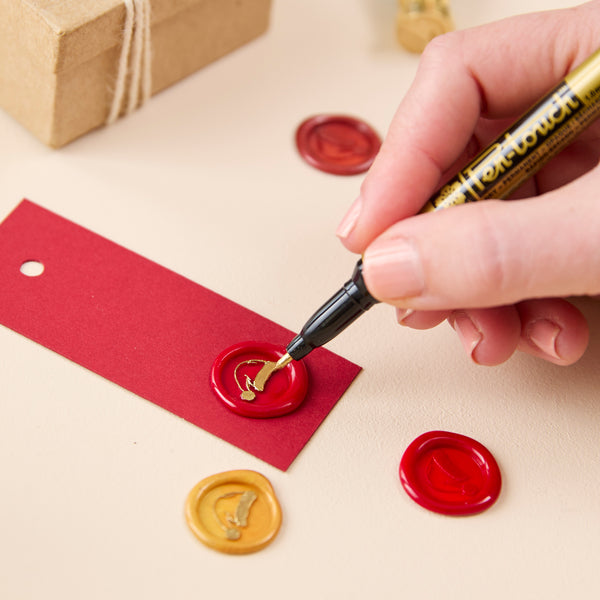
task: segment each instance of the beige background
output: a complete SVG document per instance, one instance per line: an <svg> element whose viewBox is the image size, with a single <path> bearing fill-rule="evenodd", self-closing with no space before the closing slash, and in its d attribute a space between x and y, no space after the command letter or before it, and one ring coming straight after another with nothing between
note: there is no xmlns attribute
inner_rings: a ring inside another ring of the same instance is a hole
<svg viewBox="0 0 600 600"><path fill-rule="evenodd" d="M597 305L582 303L593 327L589 351L576 366L561 369L522 355L495 369L475 367L462 355L457 338L446 324L426 333L396 327L391 309L379 305L329 346L365 369L288 471L281 472L5 328L0 327L0 597L8 599L205 598L561 598L597 598L600 533L600 369L600 311ZM316 112L345 112L363 117L383 133L419 62L396 45L392 26L397 4L391 0L276 0L269 34L157 96L139 112L60 151L46 149L4 114L0 114L0 215L4 216L25 196L294 330L349 274L354 262L334 236L335 226L358 192L361 177L334 177L309 168L296 154L292 138L298 122ZM485 444L497 457L505 481L501 497L490 511L471 518L447 518L421 509L404 494L396 472L404 448L420 433L439 428L470 435ZM197 481L212 473L237 468L257 469L272 481L284 509L284 524L276 541L261 554L227 557L205 548L189 532L183 518L184 498ZM455 18L461 28L524 11L523 1L452 0ZM529 0L527 10L575 3Z"/></svg>

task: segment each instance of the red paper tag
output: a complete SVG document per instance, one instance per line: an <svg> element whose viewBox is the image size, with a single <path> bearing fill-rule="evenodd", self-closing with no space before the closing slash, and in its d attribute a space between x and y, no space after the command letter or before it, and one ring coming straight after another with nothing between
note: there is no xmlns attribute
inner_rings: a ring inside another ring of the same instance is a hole
<svg viewBox="0 0 600 600"><path fill-rule="evenodd" d="M0 323L14 330L277 467L285 471L359 372L360 367L324 349L315 350L305 361L309 376L308 394L298 409L287 415L269 419L253 419L234 414L216 398L210 388L210 371L215 358L226 348L243 340L266 341L284 346L293 338L294 333L251 311L155 263L24 199L0 226ZM20 272L22 264L32 259L44 265L43 274L31 277Z"/></svg>

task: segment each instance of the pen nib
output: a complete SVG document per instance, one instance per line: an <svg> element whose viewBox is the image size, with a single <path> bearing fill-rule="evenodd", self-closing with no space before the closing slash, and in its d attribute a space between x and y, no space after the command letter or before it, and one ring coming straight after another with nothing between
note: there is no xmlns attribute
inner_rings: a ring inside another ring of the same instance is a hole
<svg viewBox="0 0 600 600"><path fill-rule="evenodd" d="M279 370L283 368L289 364L292 361L292 357L287 353L286 353L279 359L275 365L274 371Z"/></svg>

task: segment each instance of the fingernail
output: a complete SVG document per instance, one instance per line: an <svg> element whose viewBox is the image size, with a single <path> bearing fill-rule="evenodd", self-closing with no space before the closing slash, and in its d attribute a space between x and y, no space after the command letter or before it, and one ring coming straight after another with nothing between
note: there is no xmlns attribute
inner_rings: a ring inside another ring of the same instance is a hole
<svg viewBox="0 0 600 600"><path fill-rule="evenodd" d="M463 312L456 312L451 320L451 326L455 329L464 348L467 353L476 364L478 362L474 356L474 352L482 340L483 339L483 335L468 315Z"/></svg>
<svg viewBox="0 0 600 600"><path fill-rule="evenodd" d="M364 255L364 274L368 289L376 298L390 300L414 297L420 295L425 287L424 275L418 250L412 242L403 238L390 238L376 240L366 251Z"/></svg>
<svg viewBox="0 0 600 600"><path fill-rule="evenodd" d="M557 339L562 329L556 324L546 319L542 319L537 321L532 322L527 329L526 333L527 337L531 343L544 353L553 358L557 359L561 359L557 349Z"/></svg>
<svg viewBox="0 0 600 600"><path fill-rule="evenodd" d="M405 324L404 320L409 317L414 313L414 309L408 309L396 308L396 316L397 322L401 325L405 325Z"/></svg>
<svg viewBox="0 0 600 600"><path fill-rule="evenodd" d="M336 235L341 239L347 238L353 230L358 220L362 207L362 198L359 194L359 196L350 208L336 230Z"/></svg>

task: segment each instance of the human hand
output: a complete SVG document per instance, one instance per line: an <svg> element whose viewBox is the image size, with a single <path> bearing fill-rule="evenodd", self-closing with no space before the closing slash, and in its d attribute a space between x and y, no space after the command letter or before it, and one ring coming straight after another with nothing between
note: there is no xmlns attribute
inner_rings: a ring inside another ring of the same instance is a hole
<svg viewBox="0 0 600 600"><path fill-rule="evenodd" d="M572 9L525 15L467 31L451 33L435 39L425 50L414 82L397 111L377 159L361 185L361 193L338 228L338 235L349 250L363 254L363 274L367 287L376 298L397 307L398 321L413 328L429 328L448 318L474 362L487 365L499 364L509 358L517 348L560 365L572 364L583 354L588 342L588 327L583 315L563 297L600 294L600 202L596 199L600 186L600 121L594 124L506 202L489 200L413 217L437 188L598 47L600 0Z"/></svg>

